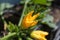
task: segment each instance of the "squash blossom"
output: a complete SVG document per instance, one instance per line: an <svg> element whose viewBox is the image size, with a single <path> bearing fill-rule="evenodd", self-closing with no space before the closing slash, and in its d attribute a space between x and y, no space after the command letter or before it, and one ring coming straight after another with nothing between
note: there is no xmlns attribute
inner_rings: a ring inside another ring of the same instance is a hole
<svg viewBox="0 0 60 40"><path fill-rule="evenodd" d="M39 16L40 13L38 13L32 16L32 15L34 11L29 12L26 16L25 15L22 21L22 25L24 29L25 28L26 29L35 25L38 23L38 20L34 20Z"/></svg>
<svg viewBox="0 0 60 40"><path fill-rule="evenodd" d="M35 30L37 31L33 31L31 34L31 37L37 40L48 40L44 37L48 35L48 32L41 31L39 30Z"/></svg>

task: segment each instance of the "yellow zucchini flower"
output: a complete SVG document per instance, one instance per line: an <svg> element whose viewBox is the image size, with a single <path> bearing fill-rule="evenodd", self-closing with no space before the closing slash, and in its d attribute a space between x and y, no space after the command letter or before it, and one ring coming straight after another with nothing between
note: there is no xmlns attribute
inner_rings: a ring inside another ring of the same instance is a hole
<svg viewBox="0 0 60 40"><path fill-rule="evenodd" d="M48 32L41 31L39 30L35 30L37 31L33 31L31 34L31 37L37 40L48 40L44 37L48 35Z"/></svg>
<svg viewBox="0 0 60 40"><path fill-rule="evenodd" d="M22 24L23 28L27 29L28 28L37 24L38 22L38 20L34 20L39 16L40 13L38 13L32 16L32 15L34 11L29 12L26 16L25 15L22 21Z"/></svg>

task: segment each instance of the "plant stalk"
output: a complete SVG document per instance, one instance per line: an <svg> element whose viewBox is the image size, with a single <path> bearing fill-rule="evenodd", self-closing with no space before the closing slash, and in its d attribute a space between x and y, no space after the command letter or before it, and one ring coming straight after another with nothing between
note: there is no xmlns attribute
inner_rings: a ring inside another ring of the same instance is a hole
<svg viewBox="0 0 60 40"><path fill-rule="evenodd" d="M24 15L24 13L27 7L27 5L29 1L27 0L25 2L24 8L20 19L20 20L18 24L18 26L22 26L21 25Z"/></svg>

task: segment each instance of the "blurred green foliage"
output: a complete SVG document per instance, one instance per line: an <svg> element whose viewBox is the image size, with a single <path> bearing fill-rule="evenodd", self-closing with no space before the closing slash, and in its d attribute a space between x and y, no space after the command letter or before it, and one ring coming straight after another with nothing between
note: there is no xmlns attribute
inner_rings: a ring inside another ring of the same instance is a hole
<svg viewBox="0 0 60 40"><path fill-rule="evenodd" d="M34 4L39 4L46 5L47 4L47 0L32 0Z"/></svg>
<svg viewBox="0 0 60 40"><path fill-rule="evenodd" d="M38 12L40 13L40 16L37 19L39 19L39 23L43 23L43 24L46 24L49 25L51 28L54 28L56 25L53 23L53 17L51 15L48 15L50 11L50 5L51 5L51 1L50 0L48 1L48 0L22 0L22 1L20 1L20 4L25 4L24 7L20 21L22 23L22 20L21 19L23 19L24 16L29 12L31 11L34 10L35 12L34 12L36 14ZM31 29L22 30L21 27L23 27L20 25L20 26L15 25L10 22L9 22L9 24L8 24L7 28L9 32L8 35L5 36L4 37L0 38L0 40L15 40L12 37L15 37L16 36L18 38L18 40L23 40L23 36L26 40L34 40L30 37L30 34L29 35L30 31L32 31L34 28L36 28L36 26L39 26L37 25L31 28ZM5 8L4 4L3 5L2 4L0 4L0 7L3 7L0 9L0 15L4 8ZM9 4L7 6L10 7ZM49 4L48 6L47 4ZM29 5L29 6L28 5ZM39 24L40 25L40 24ZM27 35L28 35L28 36ZM27 37L26 37L27 36Z"/></svg>

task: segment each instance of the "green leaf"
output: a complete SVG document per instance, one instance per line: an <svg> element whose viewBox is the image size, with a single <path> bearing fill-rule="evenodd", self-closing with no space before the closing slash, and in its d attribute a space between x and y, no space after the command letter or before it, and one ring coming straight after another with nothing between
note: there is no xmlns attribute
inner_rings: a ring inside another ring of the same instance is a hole
<svg viewBox="0 0 60 40"><path fill-rule="evenodd" d="M47 16L43 18L42 23L51 22L53 22L53 17L49 15L45 15Z"/></svg>
<svg viewBox="0 0 60 40"><path fill-rule="evenodd" d="M42 23L47 24L49 27L54 28L56 27L56 24L53 23L53 17L49 15L47 15L44 19L43 17Z"/></svg>
<svg viewBox="0 0 60 40"><path fill-rule="evenodd" d="M33 3L37 4L41 4L45 5L47 2L47 0L32 0L33 2Z"/></svg>
<svg viewBox="0 0 60 40"><path fill-rule="evenodd" d="M32 38L28 37L27 36L26 40L34 40Z"/></svg>
<svg viewBox="0 0 60 40"><path fill-rule="evenodd" d="M19 37L19 40L21 40L23 39Z"/></svg>
<svg viewBox="0 0 60 40"><path fill-rule="evenodd" d="M3 13L3 11L5 8L9 8L13 6L14 5L12 5L8 3L1 3L0 6L0 15L4 14Z"/></svg>
<svg viewBox="0 0 60 40"><path fill-rule="evenodd" d="M34 11L34 6L31 6L27 7L24 13L25 15L29 13L28 12L32 11L33 9Z"/></svg>
<svg viewBox="0 0 60 40"><path fill-rule="evenodd" d="M15 25L10 22L9 23L8 30L11 32L18 32L19 31L18 26Z"/></svg>
<svg viewBox="0 0 60 40"><path fill-rule="evenodd" d="M55 28L56 26L56 24L52 23L47 23L46 24L50 26L48 27Z"/></svg>
<svg viewBox="0 0 60 40"><path fill-rule="evenodd" d="M45 20L46 19L46 15L50 12L50 9L46 9L45 11L41 12L39 18Z"/></svg>

